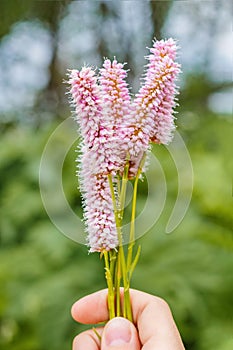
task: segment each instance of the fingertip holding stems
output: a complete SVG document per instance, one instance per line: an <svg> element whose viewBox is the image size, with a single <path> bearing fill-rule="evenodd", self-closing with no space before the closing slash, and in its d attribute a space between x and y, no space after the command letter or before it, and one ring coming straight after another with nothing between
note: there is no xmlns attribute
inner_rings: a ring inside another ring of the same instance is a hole
<svg viewBox="0 0 233 350"><path fill-rule="evenodd" d="M116 317L109 321L105 327L102 335L101 344L101 350L121 349L134 350L140 349L140 344L135 326L129 321L127 319L120 317Z"/></svg>
<svg viewBox="0 0 233 350"><path fill-rule="evenodd" d="M73 350L79 350L85 348L85 349L96 350L101 348L101 350L118 350L116 349L125 350L141 350L141 344L139 340L138 333L136 327L130 321L125 318L120 317L116 317L107 322L104 329L94 331L90 330L82 333L75 338L73 342ZM98 332L100 331L100 335Z"/></svg>
<svg viewBox="0 0 233 350"><path fill-rule="evenodd" d="M71 102L75 110L75 118L78 124L82 140L80 147L80 154L78 160L78 175L83 200L84 218L86 224L87 242L90 252L99 252L104 261L105 267L105 273L108 289L108 306L110 319L123 316L132 322L132 315L129 290L132 274L138 261L140 253L140 247L135 247L135 224L138 183L146 169L148 162L148 154L151 148L151 144L168 144L172 139L175 127L174 109L176 105L176 98L177 92L176 81L180 71L180 65L176 62L177 46L175 41L171 38L167 40L154 41L153 47L149 49L143 82L137 94L132 98L126 81L127 73L123 64L115 60L104 59L103 67L98 72L90 67L84 66L80 71L76 70L69 71L69 79ZM127 185L133 182L133 194L131 206L131 219L128 245L126 245L122 232ZM124 290L123 303L120 291L121 286ZM115 323L109 323L108 328Z"/></svg>

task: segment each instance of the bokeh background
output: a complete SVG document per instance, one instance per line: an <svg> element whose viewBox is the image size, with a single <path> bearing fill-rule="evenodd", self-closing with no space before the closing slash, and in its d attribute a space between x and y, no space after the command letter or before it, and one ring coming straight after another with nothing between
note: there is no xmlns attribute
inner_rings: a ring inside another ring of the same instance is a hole
<svg viewBox="0 0 233 350"><path fill-rule="evenodd" d="M165 147L159 146L153 150L164 171L168 190L165 207L161 216L152 229L140 239L142 254L133 278L133 287L161 296L169 302L187 348L191 350L231 350L233 346L233 291L232 186L231 182L232 156L232 6L230 1L56 1L0 0L0 7L0 243L0 348L6 350L62 350L71 348L72 338L85 327L74 322L70 315L70 307L75 300L86 294L105 287L103 265L97 254L88 254L87 247L72 241L64 236L50 221L41 201L38 177L41 155L48 139L57 126L71 115L65 83L67 68L80 68L84 62L100 67L103 57L117 57L119 61L128 62L129 80L133 93L137 90L145 61L144 57L153 38L167 38L171 36L179 40L180 49L179 60L182 64L183 73L180 82L181 89L177 129L184 139L192 160L194 175L194 189L191 203L187 213L181 224L169 235L164 232L177 195L177 174L174 163ZM75 170L77 140L70 149L63 165L62 177L65 195L71 207L81 217L80 198ZM68 128L56 138L47 176L55 211L62 219L63 209L57 198L55 182L56 164L73 131ZM139 202L145 200L147 193L142 184Z"/></svg>

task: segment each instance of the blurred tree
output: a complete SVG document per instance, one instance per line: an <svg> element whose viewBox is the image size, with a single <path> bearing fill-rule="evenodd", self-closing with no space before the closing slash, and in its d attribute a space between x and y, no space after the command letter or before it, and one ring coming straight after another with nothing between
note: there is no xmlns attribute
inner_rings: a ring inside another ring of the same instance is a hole
<svg viewBox="0 0 233 350"><path fill-rule="evenodd" d="M154 30L152 39L155 38L159 40L163 39L162 34L162 29L172 4L172 1L156 1L152 0L150 1L151 11L152 21Z"/></svg>
<svg viewBox="0 0 233 350"><path fill-rule="evenodd" d="M49 67L49 71L48 74L49 78L48 83L45 89L39 94L36 102L34 107L36 113L38 110L38 114L45 109L45 108L51 112L55 110L57 111L56 117L63 119L64 117L64 88L62 82L64 78L61 74L58 57L58 47L59 39L58 41L59 24L61 20L65 13L67 7L71 0L62 0L60 1L33 1L31 5L31 11L30 9L31 16L39 19L46 24L44 25L49 29L51 36L51 45L52 55ZM40 118L36 121L40 124Z"/></svg>
<svg viewBox="0 0 233 350"><path fill-rule="evenodd" d="M0 38L4 36L9 33L11 27L14 23L27 18L28 9L30 8L31 2L30 0L26 0L22 1L18 0L2 0L0 3Z"/></svg>
<svg viewBox="0 0 233 350"><path fill-rule="evenodd" d="M39 117L46 107L47 113L49 110L54 117L54 112L56 109L56 117L64 118L64 88L61 83L63 80L63 76L61 76L58 58L58 38L59 24L65 13L67 7L71 0L49 1L24 1L4 0L0 2L0 12L2 20L0 22L0 36L4 37L4 35L8 34L13 24L14 24L20 21L30 21L36 19L42 22L51 35L51 58L49 66L48 75L49 79L47 85L38 95L34 106L34 110L33 114L37 121L37 125L44 121Z"/></svg>
<svg viewBox="0 0 233 350"><path fill-rule="evenodd" d="M109 53L108 46L106 39L107 39L105 31L102 30L103 26L105 25L106 21L111 22L115 22L120 19L116 8L112 6L111 2L102 1L98 1L98 13L99 23L98 42L97 50L101 58L108 56L108 51Z"/></svg>
<svg viewBox="0 0 233 350"><path fill-rule="evenodd" d="M190 110L191 105L195 105L195 111L197 112L209 111L209 99L212 94L218 92L233 88L233 82L229 81L213 81L208 75L204 73L196 73L190 74L186 77L186 81L185 88L182 92L180 98L180 104L182 110L187 109L185 110Z"/></svg>

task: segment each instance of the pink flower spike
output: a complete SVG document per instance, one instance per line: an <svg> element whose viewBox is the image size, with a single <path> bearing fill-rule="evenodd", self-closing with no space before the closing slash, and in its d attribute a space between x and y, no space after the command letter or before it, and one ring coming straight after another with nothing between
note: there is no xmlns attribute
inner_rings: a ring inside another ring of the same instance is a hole
<svg viewBox="0 0 233 350"><path fill-rule="evenodd" d="M136 97L135 103L139 106L146 105L147 113L147 117L149 120L153 119L154 125L150 134L150 141L157 143L168 144L172 140L174 128L175 129L173 111L176 105L175 98L177 91L175 83L180 72L180 65L175 60L177 53L177 49L176 42L172 38L165 40L155 41L153 46L150 50L150 55L147 57L149 61L145 78L145 83L141 88L138 95Z"/></svg>
<svg viewBox="0 0 233 350"><path fill-rule="evenodd" d="M105 111L111 112L108 116L106 121L110 123L115 126L121 124L123 117L129 113L130 97L128 88L127 84L125 80L127 76L127 71L123 69L124 65L122 63L118 63L115 58L112 63L109 59L106 59L103 64L103 67L100 71L100 75L99 79L101 87L103 102L105 107Z"/></svg>
<svg viewBox="0 0 233 350"><path fill-rule="evenodd" d="M145 75L144 82L139 91L136 95L132 107L131 117L133 122L134 128L130 136L129 146L129 150L131 162L129 172L130 176L135 177L140 159L140 155L148 151L150 142L167 144L171 141L175 127L174 123L173 110L175 106L175 96L177 92L175 82L180 71L180 65L174 61L176 57L177 46L175 42L172 38L167 40L155 41L153 46L150 50L150 54L147 58L149 61Z"/></svg>
<svg viewBox="0 0 233 350"><path fill-rule="evenodd" d="M101 103L100 89L97 83L97 78L95 75L95 71L88 67L83 67L81 71L75 70L71 70L69 76L69 80L68 82L71 86L70 92L72 96L72 103L75 108L76 115L76 119L79 125L81 134L85 144L92 148L95 138L98 136L100 119L102 114L101 113L102 108Z"/></svg>
<svg viewBox="0 0 233 350"><path fill-rule="evenodd" d="M102 113L100 136L102 147L98 147L98 151L102 153L104 158L108 159L107 172L115 174L119 171L122 172L126 161L127 146L126 141L126 136L129 132L128 130L130 111L130 96L127 84L125 80L128 73L123 69L124 65L122 63L118 63L115 58L112 62L108 59L103 62L103 67L100 71L99 81L101 90L103 109L103 115Z"/></svg>
<svg viewBox="0 0 233 350"><path fill-rule="evenodd" d="M167 144L171 141L172 135L174 128L173 108L175 107L175 96L177 92L176 89L175 82L180 71L180 65L174 61L177 48L174 39L169 39L166 41L163 40L154 42L153 48L150 49L151 54L147 57L149 61L143 86L140 89L138 94L136 94L135 103L137 111L137 120L141 128L142 132L146 130L149 135L151 141Z"/></svg>
<svg viewBox="0 0 233 350"><path fill-rule="evenodd" d="M94 166L93 161L95 158L95 153L93 157L93 151L88 149L83 149L83 153L81 161L80 180L80 187L83 197L84 217L86 225L87 235L87 243L90 248L90 252L100 252L104 250L110 251L108 250L115 249L118 245L118 239L115 221L112 198L111 195L107 175L95 174L93 171Z"/></svg>

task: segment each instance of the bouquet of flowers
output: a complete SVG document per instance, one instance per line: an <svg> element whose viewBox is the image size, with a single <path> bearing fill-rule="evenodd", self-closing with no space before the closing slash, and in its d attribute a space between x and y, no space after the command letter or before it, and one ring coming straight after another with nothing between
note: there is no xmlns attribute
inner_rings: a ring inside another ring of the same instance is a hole
<svg viewBox="0 0 233 350"><path fill-rule="evenodd" d="M108 290L108 299L109 319L120 315L132 321L132 314L130 302L130 282L140 254L140 245L136 249L135 240L135 223L138 182L148 166L148 157L152 144L168 144L172 139L175 127L174 120L174 110L177 92L176 82L181 66L176 62L177 50L176 42L171 38L167 40L154 41L152 49L150 48L142 84L136 96L131 96L126 80L127 74L123 64L113 60L105 59L103 65L98 74L91 67L85 66L79 71L73 70L69 71L69 80L72 103L82 139L78 161L78 173L83 201L84 219L86 224L87 242L90 252L99 252L105 263L105 273ZM131 208L131 216L129 238L126 243L122 230L127 186L129 182L133 183L133 194Z"/></svg>

